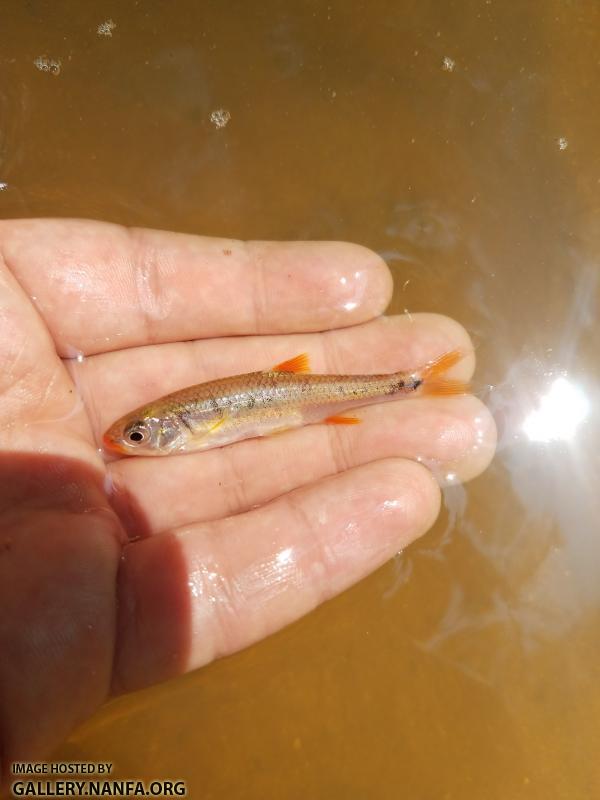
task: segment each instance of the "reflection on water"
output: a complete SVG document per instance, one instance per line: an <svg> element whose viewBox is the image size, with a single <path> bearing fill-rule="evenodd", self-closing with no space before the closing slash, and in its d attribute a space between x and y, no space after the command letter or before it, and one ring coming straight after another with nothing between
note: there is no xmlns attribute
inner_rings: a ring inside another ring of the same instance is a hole
<svg viewBox="0 0 600 800"><path fill-rule="evenodd" d="M446 477L444 513L431 533L363 583L271 640L178 682L114 702L73 736L57 755L88 760L114 759L121 775L185 776L194 797L386 798L584 800L600 796L600 680L600 591L598 400L598 184L600 180L597 52L600 9L594 4L461 1L447 4L309 2L293 9L270 0L260 4L181 2L175 15L168 4L107 5L101 12L67 0L51 4L13 2L0 60L0 215L85 215L134 224L245 238L331 238L358 240L383 254L395 274L394 313L435 311L457 317L473 334L478 360L476 390L493 410L500 429L500 453L488 473L464 488ZM281 562L264 569L293 570L293 555L281 551ZM60 73L35 65L40 56L60 63Z"/></svg>
<svg viewBox="0 0 600 800"><path fill-rule="evenodd" d="M529 412L522 425L522 431L530 441L548 442L562 440L568 441L572 440L581 422L588 416L590 409L589 401L583 391L564 377L559 377L553 381L548 391L542 395L538 407Z"/></svg>
<svg viewBox="0 0 600 800"><path fill-rule="evenodd" d="M457 220L453 219L442 211L433 208L429 208L425 205L417 206L401 203L394 208L392 214L394 222L386 227L386 234L395 239L399 238L418 249L424 250L435 249L449 249L456 245L459 237Z"/></svg>

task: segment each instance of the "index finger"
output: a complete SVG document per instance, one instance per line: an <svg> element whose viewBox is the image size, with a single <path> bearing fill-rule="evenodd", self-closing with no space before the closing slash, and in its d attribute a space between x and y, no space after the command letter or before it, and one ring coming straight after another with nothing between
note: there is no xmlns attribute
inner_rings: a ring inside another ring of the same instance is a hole
<svg viewBox="0 0 600 800"><path fill-rule="evenodd" d="M59 354L68 357L77 352L91 354L145 344L241 334L303 332L329 329L363 322L383 312L391 296L392 280L386 265L375 253L359 245L337 242L248 242L124 227L107 223L81 220L13 220L0 222L0 250L8 266L35 303L54 338Z"/></svg>

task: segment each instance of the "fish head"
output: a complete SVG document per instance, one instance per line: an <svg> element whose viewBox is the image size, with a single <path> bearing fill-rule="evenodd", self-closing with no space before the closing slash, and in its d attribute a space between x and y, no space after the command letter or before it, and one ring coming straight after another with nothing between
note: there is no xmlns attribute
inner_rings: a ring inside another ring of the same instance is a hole
<svg viewBox="0 0 600 800"><path fill-rule="evenodd" d="M107 450L125 455L141 455L145 456L164 455L180 449L185 442L185 430L178 418L174 416L156 416L138 411L121 418L111 425L103 437L103 444Z"/></svg>

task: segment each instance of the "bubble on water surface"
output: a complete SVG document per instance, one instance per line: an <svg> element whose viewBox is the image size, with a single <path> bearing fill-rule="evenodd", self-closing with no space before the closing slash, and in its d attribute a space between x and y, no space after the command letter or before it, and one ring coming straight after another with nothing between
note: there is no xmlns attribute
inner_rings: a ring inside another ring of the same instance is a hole
<svg viewBox="0 0 600 800"><path fill-rule="evenodd" d="M5 191L8 189L8 184L5 182L0 181L0 192Z"/></svg>
<svg viewBox="0 0 600 800"><path fill-rule="evenodd" d="M446 71L451 72L455 70L456 63L453 59L448 56L444 56L442 63L442 69Z"/></svg>
<svg viewBox="0 0 600 800"><path fill-rule="evenodd" d="M567 139L564 137L559 137L557 140L558 149L562 151L567 149L569 144Z"/></svg>
<svg viewBox="0 0 600 800"><path fill-rule="evenodd" d="M45 55L40 55L33 62L37 69L43 72L48 72L56 76L60 74L61 68L61 60L52 59Z"/></svg>
<svg viewBox="0 0 600 800"><path fill-rule="evenodd" d="M97 35L107 37L112 37L113 30L117 27L115 22L111 18L98 25L97 30Z"/></svg>
<svg viewBox="0 0 600 800"><path fill-rule="evenodd" d="M231 115L229 111L221 108L212 111L210 115L210 121L214 124L216 128L220 129L225 127L228 123L230 121Z"/></svg>

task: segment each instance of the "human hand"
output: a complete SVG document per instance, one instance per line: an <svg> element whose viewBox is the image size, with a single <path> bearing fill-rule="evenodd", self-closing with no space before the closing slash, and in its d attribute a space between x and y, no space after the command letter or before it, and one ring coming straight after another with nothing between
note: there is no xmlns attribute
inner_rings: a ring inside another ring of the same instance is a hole
<svg viewBox="0 0 600 800"><path fill-rule="evenodd" d="M383 372L413 368L455 347L469 353L454 374L468 380L475 365L468 336L457 323L434 314L379 318L390 298L391 278L380 258L362 247L339 243L244 243L151 231L129 230L98 222L25 220L0 222L0 668L0 751L3 766L44 754L113 693L132 690L190 670L269 635L371 572L431 526L439 510L440 492L434 476L417 458L466 479L482 471L492 456L496 432L489 414L475 397L406 399L361 409L362 426L313 425L278 436L185 456L124 459L105 463L97 448L102 432L114 419L145 401L189 384L269 366L305 350L317 373Z"/></svg>

